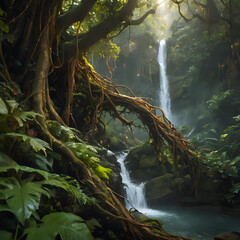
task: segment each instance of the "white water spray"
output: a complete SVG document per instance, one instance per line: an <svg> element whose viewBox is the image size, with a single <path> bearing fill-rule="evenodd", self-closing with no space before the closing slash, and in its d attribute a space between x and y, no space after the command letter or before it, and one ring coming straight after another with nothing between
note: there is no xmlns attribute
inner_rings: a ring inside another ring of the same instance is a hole
<svg viewBox="0 0 240 240"><path fill-rule="evenodd" d="M172 121L171 105L171 101L169 91L169 86L168 79L166 71L166 55L167 57L166 50L166 42L165 40L161 40L159 46L158 61L160 68L160 86L159 97L160 107L164 112L167 118L171 121Z"/></svg>

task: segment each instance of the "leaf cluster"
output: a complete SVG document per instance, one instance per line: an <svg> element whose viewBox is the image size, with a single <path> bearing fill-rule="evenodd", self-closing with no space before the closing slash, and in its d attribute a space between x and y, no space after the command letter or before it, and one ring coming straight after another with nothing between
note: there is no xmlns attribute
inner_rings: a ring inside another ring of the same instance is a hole
<svg viewBox="0 0 240 240"><path fill-rule="evenodd" d="M39 211L43 214L40 208L44 198L49 199L49 205L59 191L67 193L76 205L81 206L95 204L95 199L87 196L82 190L78 182L74 179L67 176L62 176L49 172L52 168L53 162L59 159L60 155L51 151L50 145L41 139L36 137L35 131L31 129L29 124L38 124L36 117L42 117L41 115L34 112L23 111L15 100L4 100L0 97L0 124L1 122L0 134L0 216L3 217L9 212L10 216L7 228L12 225L12 229L7 231L3 223L0 224L0 239L13 239L14 234L16 239L37 239L41 238L54 240L58 235L62 240L73 239L93 239L90 231L82 218L73 214L61 212L51 213L40 218ZM79 137L79 133L77 130L58 125L51 122L50 127L55 130L54 134L61 140L70 141L76 140L80 143L84 143ZM17 162L34 166L38 168L36 168L19 165ZM55 211L58 209L51 204L51 211Z"/></svg>
<svg viewBox="0 0 240 240"><path fill-rule="evenodd" d="M16 218L20 225L19 225L23 235L28 234L27 239L39 239L34 234L39 231L40 227L45 226L45 217L41 221L38 212L40 204L43 195L49 198L54 197L54 188L59 188L69 193L74 198L76 203L81 205L90 204L94 204L95 200L88 197L82 192L78 183L73 179L69 177L60 176L57 174L52 174L45 171L19 165L13 160L5 154L0 152L0 187L1 191L0 196L0 212L11 212ZM64 234L60 234L59 229L53 228L48 228L46 233L44 230L42 234L51 235L50 239L54 239L58 233L61 235L61 239L67 239ZM78 234L82 234L82 231L87 233L87 235L92 236L84 223L81 227L76 230L76 228L72 226L74 231L78 231ZM68 216L64 213L59 213L59 222ZM84 221L80 218L72 214L69 214L71 218L79 219L80 223ZM50 218L55 215L46 215L46 219L53 220L52 227L54 227L54 219ZM66 224L72 224L70 220L59 227L61 230ZM69 232L68 234L75 236L77 234ZM35 225L31 225L34 221ZM36 222L44 222L40 224ZM85 238L89 240L93 238ZM72 239L77 239L76 237Z"/></svg>

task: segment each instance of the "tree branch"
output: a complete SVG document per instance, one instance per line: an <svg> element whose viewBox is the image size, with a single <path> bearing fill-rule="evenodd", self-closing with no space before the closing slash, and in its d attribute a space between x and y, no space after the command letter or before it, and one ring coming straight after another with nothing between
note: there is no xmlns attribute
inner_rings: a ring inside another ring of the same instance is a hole
<svg viewBox="0 0 240 240"><path fill-rule="evenodd" d="M155 14L156 10L159 5L160 4L157 4L154 6L155 7L146 12L143 16L138 19L134 20L131 20L128 25L139 25L151 14Z"/></svg>
<svg viewBox="0 0 240 240"><path fill-rule="evenodd" d="M74 23L78 21L82 22L89 12L96 2L98 0L83 0L81 4L79 6L72 8L63 14L59 16L58 16L56 24L57 24L57 30L59 36L65 29L66 29Z"/></svg>
<svg viewBox="0 0 240 240"><path fill-rule="evenodd" d="M83 51L87 50L88 48L92 46L96 43L101 39L106 38L108 34L114 30L121 25L125 28L129 25L137 25L143 22L149 14L154 14L158 5L158 4L154 6L154 8L146 12L143 16L138 19L132 21L128 21L132 16L134 10L137 6L138 0L128 0L127 4L120 9L117 13L112 16L109 17L89 30L89 32L82 34L79 35L78 44L80 50ZM66 53L65 57L66 56L72 56L76 51L76 42L70 42L65 45Z"/></svg>

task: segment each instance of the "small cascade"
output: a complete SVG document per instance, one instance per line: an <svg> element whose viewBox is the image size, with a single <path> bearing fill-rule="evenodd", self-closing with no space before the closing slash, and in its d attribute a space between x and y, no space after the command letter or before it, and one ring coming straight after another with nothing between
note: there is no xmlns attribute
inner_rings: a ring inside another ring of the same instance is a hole
<svg viewBox="0 0 240 240"><path fill-rule="evenodd" d="M139 210L142 209L146 209L147 207L147 205L144 192L144 183L142 183L139 185L132 183L128 172L125 166L124 161L126 158L128 154L128 152L123 152L116 156L119 163L120 163L121 169L122 183L123 181L125 191L126 193L126 198L129 200L125 202L127 210L133 207Z"/></svg>
<svg viewBox="0 0 240 240"><path fill-rule="evenodd" d="M161 40L159 46L158 58L158 62L160 67L160 84L159 97L160 107L164 112L167 118L171 121L172 121L171 105L171 101L169 91L169 84L167 75L166 70L166 55L167 57L166 48L166 42L165 40Z"/></svg>

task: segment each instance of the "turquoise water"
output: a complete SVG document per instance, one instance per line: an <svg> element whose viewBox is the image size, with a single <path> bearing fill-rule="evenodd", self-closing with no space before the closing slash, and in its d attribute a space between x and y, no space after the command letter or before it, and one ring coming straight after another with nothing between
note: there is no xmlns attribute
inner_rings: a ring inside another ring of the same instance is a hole
<svg viewBox="0 0 240 240"><path fill-rule="evenodd" d="M166 207L158 210L146 209L139 210L143 213L150 217L158 218L163 224L164 229L169 232L179 235L195 239L202 240L212 240L215 235L219 233L228 231L229 232L235 231L236 232L240 232L240 216L232 216L207 209L184 208L178 207Z"/></svg>

